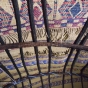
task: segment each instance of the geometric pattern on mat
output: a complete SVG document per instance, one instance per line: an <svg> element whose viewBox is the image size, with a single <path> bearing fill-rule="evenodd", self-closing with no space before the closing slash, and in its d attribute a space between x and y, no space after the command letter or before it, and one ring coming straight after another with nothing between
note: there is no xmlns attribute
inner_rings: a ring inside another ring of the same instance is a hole
<svg viewBox="0 0 88 88"><path fill-rule="evenodd" d="M2 8L0 6L0 29L4 27L10 26L11 21L13 16L11 15ZM3 28L3 30L4 30L4 29ZM6 31L6 30L5 29L5 31Z"/></svg>
<svg viewBox="0 0 88 88"><path fill-rule="evenodd" d="M88 11L88 0L83 1L67 0L63 0L64 2L60 5L62 6L58 7L58 3L61 3L57 0L52 0L52 4L54 4L54 7L51 6L50 3L47 2L47 14L49 18L53 13L53 17L52 19L48 19L49 21L49 27L53 28L60 27L80 27L81 25L81 28L84 24L88 16L86 14ZM13 17L15 16L11 16L8 12L7 14L6 9L3 10L0 6L0 29L1 28L3 29L1 30L0 31L0 33L3 33L3 35L5 31L7 35L8 34L11 33L7 31L9 30L10 32L13 28L14 32L16 32L16 25L12 24L10 25L11 22ZM34 12L35 26L38 28L42 28L44 26L43 17L42 11L41 4L40 0L36 0L36 2L34 2ZM21 17L24 21L25 22L21 24L21 25L22 28L27 26L24 25L28 25L28 27L27 29L26 27L26 30L31 28L30 27L28 24L29 22L28 16L27 5L26 0L20 0L19 2L21 3L19 3L21 6L20 11L20 15ZM57 19L55 19L58 14L62 15L61 16L61 18ZM12 9L13 12L13 10L11 2L9 2L10 6L11 7L7 9ZM3 23L1 23L2 20ZM5 28L7 29L4 29Z"/></svg>
<svg viewBox="0 0 88 88"><path fill-rule="evenodd" d="M66 59L62 60L64 59L60 60L51 60L51 64L62 64L66 62ZM31 61L29 62L25 62L26 65L26 66L30 66L37 65L36 61ZM87 64L88 60L87 60L83 59L85 60L81 59L83 60L77 59L76 63L85 64ZM8 65L5 67L9 70L13 70L14 68L14 66L12 65ZM48 64L48 60L40 60L39 63L42 64ZM12 62L9 60L5 60L7 61L2 62L4 61L1 61L3 64ZM22 63L18 63L17 66L19 68L23 67ZM30 58L24 58L25 61L28 60L30 60L36 57L32 57ZM18 58L14 61L16 62L21 60L21 58ZM43 58L48 58L48 56L43 56ZM70 61L71 63L73 60L73 58L71 58Z"/></svg>

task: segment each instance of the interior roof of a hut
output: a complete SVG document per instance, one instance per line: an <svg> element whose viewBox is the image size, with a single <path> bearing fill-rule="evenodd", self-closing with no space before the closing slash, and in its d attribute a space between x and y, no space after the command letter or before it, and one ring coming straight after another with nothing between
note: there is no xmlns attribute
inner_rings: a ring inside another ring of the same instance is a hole
<svg viewBox="0 0 88 88"><path fill-rule="evenodd" d="M88 0L0 0L0 88L88 88L88 18Z"/></svg>

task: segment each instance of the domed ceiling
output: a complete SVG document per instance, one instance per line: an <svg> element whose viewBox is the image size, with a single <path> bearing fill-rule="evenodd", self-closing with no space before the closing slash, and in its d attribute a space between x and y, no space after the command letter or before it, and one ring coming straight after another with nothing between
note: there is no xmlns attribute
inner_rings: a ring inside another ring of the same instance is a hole
<svg viewBox="0 0 88 88"><path fill-rule="evenodd" d="M87 41L87 37L88 35L86 30L84 29L87 29L88 21L87 23L88 11L88 0L38 0L33 0L33 3L32 2L32 0L0 0L0 41L1 45L8 44L10 44L22 42L54 42L76 44L84 45L88 45ZM6 85L9 86L11 84L15 85L10 88L77 88L77 87L81 88L88 88L88 80L87 76L88 72L88 66L87 68L88 62L88 51L72 49L71 48L48 46L33 46L29 47L17 48L0 50L0 88L8 88L10 87L5 87ZM80 77L81 71L83 71L83 78ZM46 8L47 9L43 8L45 5L45 1L46 1ZM80 35L82 36L77 40L79 34ZM87 67L83 70L82 70L85 65ZM43 12L47 10L47 14ZM32 10L32 4L33 4L33 13ZM19 18L20 16L20 20L19 22ZM82 87L82 83L83 83L83 87ZM17 4L18 1L18 6ZM19 6L19 11L18 9ZM47 21L48 18L48 23Z"/></svg>

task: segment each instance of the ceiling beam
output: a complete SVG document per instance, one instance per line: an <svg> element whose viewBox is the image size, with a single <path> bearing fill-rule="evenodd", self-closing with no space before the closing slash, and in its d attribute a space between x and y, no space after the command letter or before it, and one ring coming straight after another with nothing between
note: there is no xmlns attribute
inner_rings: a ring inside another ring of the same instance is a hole
<svg viewBox="0 0 88 88"><path fill-rule="evenodd" d="M88 51L88 46L86 46L75 44L66 43L52 42L47 43L49 42L24 42L22 43L16 43L10 44L0 45L0 50L11 49L25 47L23 48L28 47L41 46L47 46L60 47L70 48L82 50Z"/></svg>

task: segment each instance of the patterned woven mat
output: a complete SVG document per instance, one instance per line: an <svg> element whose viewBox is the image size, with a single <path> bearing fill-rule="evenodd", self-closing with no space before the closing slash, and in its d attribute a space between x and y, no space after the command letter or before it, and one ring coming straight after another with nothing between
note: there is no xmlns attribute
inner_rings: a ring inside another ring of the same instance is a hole
<svg viewBox="0 0 88 88"><path fill-rule="evenodd" d="M79 0L47 0L47 11L49 26L50 34L52 42L58 41L59 42L64 42L73 43L75 39L76 39L82 28L87 19L88 15L88 0L83 1ZM11 0L0 0L0 35L3 40L6 44L9 43L14 43L18 42L18 37L17 32L16 21L14 15L14 11ZM34 0L33 9L34 7L34 14L35 24L37 39L39 41L46 41L46 38L47 34L46 34L44 22L43 17L41 0ZM24 42L32 41L30 25L29 20L27 4L26 0L18 0L20 15L21 24L22 36ZM59 47L52 47L53 57L52 55L51 67L51 71L61 72L63 71L63 67L66 61L68 55L71 49ZM29 48L23 48L24 56L25 63L29 72L29 74L36 74L38 73L38 69L36 64L36 60L33 46ZM38 47L39 61L42 73L43 72L48 72L48 48L46 47ZM19 78L18 74L10 60L10 59L4 51L0 51L0 62L5 65L7 69L11 72L14 78L15 79ZM74 67L73 72L78 73L80 73L80 69L88 62L88 52L82 51L81 51L79 56ZM28 75L26 74L21 60L20 53L19 49L11 49L13 50L9 50L17 66L21 72L22 77L24 77ZM56 75L51 75L51 84L52 88L62 88L62 75L54 76ZM40 78L39 77L37 78L33 78L32 81L33 88L40 88L41 86ZM11 80L5 73L5 72L0 69L0 80L3 81L11 81ZM74 83L74 88L77 87L81 88L81 81L80 77L75 76L73 77ZM65 79L65 88L71 88L71 81L70 76L66 76ZM75 50L70 60L66 69L66 71L70 71L71 64L74 58L76 52ZM44 76L43 78L44 86L45 88L49 88L48 85L48 76ZM88 86L87 84L88 80L84 79L84 82L85 88L87 88ZM27 81L25 84L24 82L25 88L29 88L29 85ZM0 83L0 87L8 83L7 82L3 83ZM22 85L20 84L16 86L18 87L16 88L22 88ZM88 74L88 69L84 70L85 74Z"/></svg>

